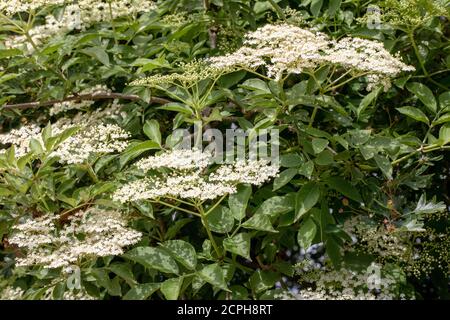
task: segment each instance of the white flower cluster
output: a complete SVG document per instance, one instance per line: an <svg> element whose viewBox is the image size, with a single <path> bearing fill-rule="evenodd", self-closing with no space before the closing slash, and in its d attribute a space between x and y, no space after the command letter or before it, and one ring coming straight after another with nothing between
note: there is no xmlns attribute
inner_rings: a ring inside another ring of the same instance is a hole
<svg viewBox="0 0 450 320"><path fill-rule="evenodd" d="M35 10L41 7L52 5L61 5L70 1L66 0L0 0L0 11L8 15L13 15L20 12L27 12Z"/></svg>
<svg viewBox="0 0 450 320"><path fill-rule="evenodd" d="M412 298L402 294L398 297L396 290L396 279L389 275L374 274L371 267L379 267L374 264L364 272L358 272L343 268L339 270L316 271L316 273L306 281L314 283L315 289L309 288L301 289L298 293L288 292L284 293L278 298L289 300L387 300Z"/></svg>
<svg viewBox="0 0 450 320"><path fill-rule="evenodd" d="M358 243L362 243L367 251L377 255L380 259L397 259L404 262L409 261L411 254L411 249L407 236L404 232L394 232L387 230L382 224L381 226L375 225L369 225L362 219L358 215L345 221L344 226L344 230L354 238Z"/></svg>
<svg viewBox="0 0 450 320"><path fill-rule="evenodd" d="M206 168L209 164L211 157L209 154L197 149L190 150L184 149L177 149L170 152L144 159L143 159L136 163L137 167L144 171L149 171L150 169L154 169L161 168L165 167L179 170L202 169Z"/></svg>
<svg viewBox="0 0 450 320"><path fill-rule="evenodd" d="M388 88L390 78L394 77L403 71L414 71L414 67L404 64L398 56L392 56L384 47L382 43L374 41L355 38L346 38L336 41L331 39L325 34L311 31L287 24L267 25L247 34L243 47L232 53L222 56L214 57L207 59L211 66L219 69L230 70L241 68L255 69L262 66L266 66L268 76L277 80L281 78L284 73L300 73L307 69L314 68L323 64L330 64L357 71L367 73L369 82L368 90L373 89L376 84L381 81L384 86Z"/></svg>
<svg viewBox="0 0 450 320"><path fill-rule="evenodd" d="M24 291L20 288L19 287L13 288L15 287L8 286L1 292L0 293L0 300L22 300L23 298Z"/></svg>
<svg viewBox="0 0 450 320"><path fill-rule="evenodd" d="M210 175L209 180L215 182L242 183L246 183L259 186L277 175L280 167L273 165L269 165L268 160L256 160L252 161L238 160L232 164L226 164L218 168L215 172Z"/></svg>
<svg viewBox="0 0 450 320"><path fill-rule="evenodd" d="M26 266L39 265L49 268L65 267L87 257L99 257L123 254L123 248L136 243L141 239L142 233L126 227L127 222L119 211L107 211L95 207L84 211L79 212L69 218L69 222L60 229L54 223L61 217L43 217L27 221L12 228L16 231L9 240L10 244L14 244L27 251L25 257L18 257L16 261L18 266Z"/></svg>
<svg viewBox="0 0 450 320"><path fill-rule="evenodd" d="M122 152L128 145L127 139L129 138L129 134L119 126L114 124L99 124L95 126L88 126L74 135L68 138L57 147L56 150L51 153L51 156L55 156L59 158L59 162L70 164L77 164L85 162L91 155L96 154Z"/></svg>
<svg viewBox="0 0 450 320"><path fill-rule="evenodd" d="M78 300L76 301L85 300L96 300L95 298L91 296L84 290L76 290L78 291L73 290L71 291L65 291L63 295L63 300Z"/></svg>
<svg viewBox="0 0 450 320"><path fill-rule="evenodd" d="M327 50L329 43L328 37L322 33L316 33L294 26L286 24L280 25L271 25L269 24L262 27L253 32L249 33L245 36L244 46L232 53L223 56L213 57L209 59L212 65L220 69L230 69L243 67L253 69L263 66L267 66L267 76L277 79L281 79L283 72L299 73L306 68L313 68L320 62L322 57L321 52Z"/></svg>
<svg viewBox="0 0 450 320"><path fill-rule="evenodd" d="M122 106L115 100L110 107L103 109L97 109L90 113L84 113L80 112L73 117L66 117L60 118L52 124L52 133L54 136L61 133L67 129L76 127L80 129L75 134L68 138L58 145L51 155L58 157L59 163L77 164L85 162L91 155L121 152L129 145L127 139L131 136L117 124L106 124L102 122L106 120L120 119ZM31 151L30 143L33 138L40 143L43 149L44 144L42 138L42 128L35 124L28 124L4 134L0 134L0 144L7 146L14 145L15 149L15 155L18 159ZM5 153L7 149L0 149L0 154Z"/></svg>
<svg viewBox="0 0 450 320"><path fill-rule="evenodd" d="M241 183L259 185L278 175L279 168L269 164L269 161L257 160L237 161L233 164L224 164L211 173L204 173L213 156L194 149L192 150L174 150L139 161L136 166L144 171L161 168L168 169L169 173L160 173L125 184L114 193L113 199L122 203L133 201L168 197L175 198L209 200L236 192L236 186Z"/></svg>
<svg viewBox="0 0 450 320"><path fill-rule="evenodd" d="M334 41L332 46L326 52L326 60L333 64L337 64L346 68L353 69L369 73L368 78L368 91L374 89L378 84L382 84L385 90L389 89L390 85L390 79L396 76L403 71L415 71L414 67L404 64L398 55L393 56L386 50L381 42L357 38L344 38L338 41Z"/></svg>
<svg viewBox="0 0 450 320"><path fill-rule="evenodd" d="M42 141L41 134L41 129L38 125L34 124L30 124L22 126L18 129L13 129L7 133L0 134L0 144L5 145L13 144L15 148L15 153L16 157L21 157L27 154L30 150L30 142L33 138L39 140L37 141ZM0 149L0 154L5 153L6 149Z"/></svg>
<svg viewBox="0 0 450 320"><path fill-rule="evenodd" d="M48 5L61 5L65 4L63 13L59 19L52 15L47 15L45 24L36 26L28 32L35 45L39 45L49 38L61 33L66 33L75 30L83 30L96 23L112 20L122 16L133 16L142 12L147 12L156 9L156 5L153 1L143 0L113 0L109 1L103 0L85 0L69 1L57 0L21 1L15 0L10 4L9 0L5 3L0 1L0 9L4 9L8 14L32 10ZM5 42L5 46L9 48L17 48L26 45L26 49L31 52L34 48L25 35L10 37Z"/></svg>

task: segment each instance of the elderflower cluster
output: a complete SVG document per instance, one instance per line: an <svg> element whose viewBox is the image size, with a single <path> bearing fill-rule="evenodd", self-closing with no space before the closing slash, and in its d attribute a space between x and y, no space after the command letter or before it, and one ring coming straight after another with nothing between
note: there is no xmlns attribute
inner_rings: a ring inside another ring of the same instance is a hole
<svg viewBox="0 0 450 320"><path fill-rule="evenodd" d="M390 86L390 79L405 71L414 71L414 67L404 64L398 56L391 55L384 47L382 43L358 38L345 38L337 41L331 39L323 33L310 31L293 25L285 24L268 24L245 36L244 45L234 52L221 56L212 57L202 61L193 63L182 67L183 73L177 73L165 75L156 75L134 81L132 85L146 85L155 86L165 83L172 84L177 81L186 84L197 82L206 78L213 78L219 75L241 69L256 69L263 66L267 71L268 77L278 80L286 73L301 73L309 69L313 69L325 64L329 64L349 70L359 76L366 76L368 83L367 90L373 90L377 85L382 84L386 91Z"/></svg>
<svg viewBox="0 0 450 320"><path fill-rule="evenodd" d="M0 134L0 144L5 145L14 145L15 149L15 153L16 157L21 157L27 154L31 150L30 145L31 139L41 140L41 129L38 125L34 124L31 124L22 126L18 129L13 129L7 133ZM6 152L6 149L1 149L0 154Z"/></svg>
<svg viewBox="0 0 450 320"><path fill-rule="evenodd" d="M394 77L402 71L415 71L414 67L405 65L401 61L399 56L393 56L386 50L381 42L357 38L345 38L334 42L332 46L326 52L326 60L331 63L339 65L349 69L353 69L368 73L368 90L370 91L379 84L382 84L386 90L390 87L390 83L389 79Z"/></svg>
<svg viewBox="0 0 450 320"><path fill-rule="evenodd" d="M18 266L28 266L39 265L49 268L65 267L87 257L100 257L123 254L123 248L138 242L142 236L140 232L127 228L127 222L119 211L109 211L93 207L85 211L78 212L69 218L69 222L58 229L57 224L63 217L42 217L26 221L13 227L14 232L9 242L26 251L26 256L18 257L16 262Z"/></svg>
<svg viewBox="0 0 450 320"><path fill-rule="evenodd" d="M413 71L414 68L403 63L398 56L392 56L380 42L355 38L345 38L337 41L329 39L328 35L318 32L314 32L286 24L267 25L247 35L243 47L233 53L223 56L213 57L209 59L212 67L223 68L248 68L253 69L264 65L267 69L267 75L277 80L281 78L284 73L300 73L307 69L314 68L322 64L330 64L372 75L368 79L369 83L368 90L372 89L377 82L383 81L384 87L388 86L387 79L394 77L403 71Z"/></svg>
<svg viewBox="0 0 450 320"><path fill-rule="evenodd" d="M22 300L23 298L24 291L21 288L17 287L14 288L14 287L9 286L5 288L0 293L0 300Z"/></svg>
<svg viewBox="0 0 450 320"><path fill-rule="evenodd" d="M137 0L114 0L110 1L98 0L81 0L73 1L52 0L30 1L15 1L9 5L0 2L0 9L4 8L9 15L19 12L34 10L46 5L65 5L61 17L57 18L53 15L46 15L44 24L36 26L29 31L29 35L34 43L28 42L29 38L24 35L14 36L5 41L6 48L19 48L25 45L27 51L31 52L35 49L34 46L38 46L50 38L58 34L70 32L74 30L83 30L96 23L113 20L122 16L133 16L142 12L147 12L156 9L156 5L153 1Z"/></svg>
<svg viewBox="0 0 450 320"><path fill-rule="evenodd" d="M0 0L0 12L3 12L8 15L13 15L20 12L25 12L34 11L41 7L53 5L61 5L70 1L66 0Z"/></svg>
<svg viewBox="0 0 450 320"><path fill-rule="evenodd" d="M119 120L125 116L121 110L122 106L115 100L110 107L102 109L97 109L89 113L78 112L74 117L62 117L52 124L52 135L55 136L64 132L65 130L78 128L77 132L57 145L50 155L57 157L60 163L75 164L79 164L84 162L91 156L97 154L105 154L118 152L122 152L128 145L129 133L116 124L112 124L102 123L106 120ZM0 134L0 143L6 147L10 145L14 146L15 155L18 159L31 151L31 144L32 140L39 143L43 149L45 149L42 137L42 128L35 123L25 125L18 129L13 129L8 133ZM5 153L7 149L0 149L0 154Z"/></svg>
<svg viewBox="0 0 450 320"><path fill-rule="evenodd" d="M210 175L209 179L214 182L243 183L251 184L259 186L266 182L277 175L279 170L278 166L270 165L268 160L256 160L252 161L238 160L232 164L226 164L218 168L215 172Z"/></svg>
<svg viewBox="0 0 450 320"><path fill-rule="evenodd" d="M63 300L78 300L76 301L85 300L95 300L95 298L91 296L84 290L72 290L70 291L65 291L63 295Z"/></svg>
<svg viewBox="0 0 450 320"><path fill-rule="evenodd" d="M379 3L383 10L383 19L390 24L400 26L407 25L417 27L425 24L435 17L440 16L448 16L448 0L384 0Z"/></svg>
<svg viewBox="0 0 450 320"><path fill-rule="evenodd" d="M297 293L287 292L282 294L277 298L288 300L380 300L407 299L413 299L413 297L397 292L397 281L393 275L383 272L381 266L373 263L367 270L359 272L344 268L337 270L332 270L328 269L322 270L316 270L312 273L304 275L300 269L300 279L304 282L314 284L314 290L310 287L305 287Z"/></svg>
<svg viewBox="0 0 450 320"><path fill-rule="evenodd" d="M129 134L119 126L114 124L99 124L95 126L89 126L80 131L76 134L68 138L57 147L57 149L52 152L51 155L59 158L59 162L70 164L77 164L85 162L91 155L96 154L122 152L128 145L127 139L129 138Z"/></svg>
<svg viewBox="0 0 450 320"><path fill-rule="evenodd" d="M400 261L408 261L411 255L411 250L407 236L404 232L397 231L399 232L390 231L386 228L384 226L372 225L367 224L364 220L357 216L355 216L345 221L344 226L344 230L354 238L359 243L364 245L364 249L376 255L382 259L396 259Z"/></svg>
<svg viewBox="0 0 450 320"><path fill-rule="evenodd" d="M168 197L175 198L210 200L229 194L237 192L236 186L241 183L259 185L278 175L278 167L271 165L266 161L241 160L231 164L222 165L210 173L205 172L212 160L212 155L194 149L192 150L175 150L141 160L135 165L145 172L154 169L167 169L144 178L133 181L124 185L114 193L113 199L122 203L147 199L152 199Z"/></svg>
<svg viewBox="0 0 450 320"><path fill-rule="evenodd" d="M194 84L204 79L217 77L225 72L223 68L218 68L215 66L213 66L205 61L193 61L186 63L180 63L179 68L183 71L180 73L160 74L156 74L149 77L145 78L138 79L132 82L131 81L131 85L138 86L144 86L157 87L168 84L171 85L178 83L180 83L185 86L189 86ZM227 71L232 71L231 69Z"/></svg>
<svg viewBox="0 0 450 320"><path fill-rule="evenodd" d="M164 153L160 155L156 155L149 158L143 159L136 163L137 167L144 171L149 171L150 169L154 169L166 167L168 168L181 170L198 169L202 170L208 166L211 159L211 157L209 154L197 149L190 150L184 149L176 149L168 153Z"/></svg>

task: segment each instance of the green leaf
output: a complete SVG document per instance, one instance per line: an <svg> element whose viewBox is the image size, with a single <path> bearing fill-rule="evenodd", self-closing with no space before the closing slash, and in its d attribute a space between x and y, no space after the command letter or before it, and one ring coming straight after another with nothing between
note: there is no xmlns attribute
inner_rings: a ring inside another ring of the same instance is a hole
<svg viewBox="0 0 450 320"><path fill-rule="evenodd" d="M294 209L294 205L295 203L293 198L289 194L284 196L275 196L268 199L264 201L256 211L255 215L265 215L271 218L274 218L280 215L288 212Z"/></svg>
<svg viewBox="0 0 450 320"><path fill-rule="evenodd" d="M444 125L440 128L439 135L439 139L442 140L443 144L448 144L446 143L450 142L450 124L448 123Z"/></svg>
<svg viewBox="0 0 450 320"><path fill-rule="evenodd" d="M137 200L139 201L134 201L133 204L139 211L141 213L145 216L150 218L153 219L155 218L153 212L153 208L152 204L148 201L142 200Z"/></svg>
<svg viewBox="0 0 450 320"><path fill-rule="evenodd" d="M145 283L143 284L139 284L135 286L128 291L123 298L123 300L145 300L148 298L161 287L159 283Z"/></svg>
<svg viewBox="0 0 450 320"><path fill-rule="evenodd" d="M321 10L323 4L323 0L312 0L311 3L310 9L313 16L317 17L319 14Z"/></svg>
<svg viewBox="0 0 450 320"><path fill-rule="evenodd" d="M144 152L149 150L160 149L160 147L156 142L152 141L147 141L132 145L123 152L119 159L120 168L122 169L128 162L136 158Z"/></svg>
<svg viewBox="0 0 450 320"><path fill-rule="evenodd" d="M129 264L123 263L112 263L114 264L110 264L107 268L108 269L126 281L130 286L134 286L136 283L136 281L132 272L131 267Z"/></svg>
<svg viewBox="0 0 450 320"><path fill-rule="evenodd" d="M311 179L312 174L314 169L314 162L311 160L309 160L301 166L298 172L300 174L304 176L309 179Z"/></svg>
<svg viewBox="0 0 450 320"><path fill-rule="evenodd" d="M317 231L317 227L313 220L314 219L309 218L304 221L301 225L298 233L297 240L299 245L304 249L306 249L310 247L316 235Z"/></svg>
<svg viewBox="0 0 450 320"><path fill-rule="evenodd" d="M345 196L353 200L358 202L362 202L362 199L360 194L358 190L347 181L344 179L340 177L329 177L326 182L329 187L339 192Z"/></svg>
<svg viewBox="0 0 450 320"><path fill-rule="evenodd" d="M304 185L297 194L295 200L295 217L294 222L298 221L298 220L312 208L316 205L320 197L320 187L315 183L311 182Z"/></svg>
<svg viewBox="0 0 450 320"><path fill-rule="evenodd" d="M255 293L259 293L268 289L272 288L279 279L279 274L271 271L266 271L256 270L252 275L249 280L249 283L251 288Z"/></svg>
<svg viewBox="0 0 450 320"><path fill-rule="evenodd" d="M165 241L162 245L170 254L173 258L190 270L195 270L197 263L197 257L195 249L191 244L185 241L181 240L168 240L170 241Z"/></svg>
<svg viewBox="0 0 450 320"><path fill-rule="evenodd" d="M303 159L297 154L293 153L289 154L287 154L281 155L280 159L280 163L282 167L292 168L293 167L298 167L304 163Z"/></svg>
<svg viewBox="0 0 450 320"><path fill-rule="evenodd" d="M388 158L386 156L382 156L378 154L375 154L374 157L375 161L377 164L377 165L381 170L386 177L391 180L393 171L392 165Z"/></svg>
<svg viewBox="0 0 450 320"><path fill-rule="evenodd" d="M334 162L334 158L333 153L329 150L324 150L317 156L315 160L316 164L323 166L326 166L331 164Z"/></svg>
<svg viewBox="0 0 450 320"><path fill-rule="evenodd" d="M224 239L223 244L225 250L230 252L241 256L249 260L250 260L250 235L247 233L240 233L232 237Z"/></svg>
<svg viewBox="0 0 450 320"><path fill-rule="evenodd" d="M342 1L343 0L330 0L328 8L328 12L331 17L333 17L339 9L341 5Z"/></svg>
<svg viewBox="0 0 450 320"><path fill-rule="evenodd" d="M335 268L339 268L340 265L343 257L342 258L341 249L337 241L332 237L328 237L326 243L326 252Z"/></svg>
<svg viewBox="0 0 450 320"><path fill-rule="evenodd" d="M363 98L360 103L359 106L356 111L357 119L359 120L361 116L367 108L377 97L381 90L381 88L379 88L377 89L372 91Z"/></svg>
<svg viewBox="0 0 450 320"><path fill-rule="evenodd" d="M429 124L429 121L427 117L422 111L417 108L409 106L404 106L406 107L396 108L400 113L401 113L407 116L416 120L417 121L423 122L427 124Z"/></svg>
<svg viewBox="0 0 450 320"><path fill-rule="evenodd" d="M278 177L275 178L273 184L273 191L275 191L279 189L291 181L298 172L298 169L296 168L290 168L281 172Z"/></svg>
<svg viewBox="0 0 450 320"><path fill-rule="evenodd" d="M162 110L173 111L178 112L189 115L193 115L194 113L194 111L188 106L184 104L178 103L172 102L174 103L168 103L162 106L157 108L157 109Z"/></svg>
<svg viewBox="0 0 450 320"><path fill-rule="evenodd" d="M182 277L178 277L176 278L172 278L167 280L162 283L161 284L160 289L164 296L167 300L177 300L183 283L184 278Z"/></svg>
<svg viewBox="0 0 450 320"><path fill-rule="evenodd" d="M244 78L247 73L247 72L243 70L239 70L241 71L238 71L226 74L220 77L218 81L218 83L221 87L225 88L229 88L235 85Z"/></svg>
<svg viewBox="0 0 450 320"><path fill-rule="evenodd" d="M107 53L103 48L99 47L92 47L81 50L79 51L96 59L106 66L110 66L110 62L109 57Z"/></svg>
<svg viewBox="0 0 450 320"><path fill-rule="evenodd" d="M450 91L448 91L443 93L439 96L439 100L440 108L441 110L450 111Z"/></svg>
<svg viewBox="0 0 450 320"><path fill-rule="evenodd" d="M242 224L242 227L249 229L253 229L263 231L272 232L277 233L275 232L279 232L274 229L268 216L263 214L256 214Z"/></svg>
<svg viewBox="0 0 450 320"><path fill-rule="evenodd" d="M30 141L30 145L29 145L31 150L34 154L39 155L43 153L44 151L41 144L37 139L33 138L31 138Z"/></svg>
<svg viewBox="0 0 450 320"><path fill-rule="evenodd" d="M409 91L417 96L428 109L430 111L434 114L436 113L437 109L437 105L436 100L431 90L427 87L421 83L415 82L413 83L409 83L405 86Z"/></svg>
<svg viewBox="0 0 450 320"><path fill-rule="evenodd" d="M250 90L255 91L259 91L265 93L270 94L271 92L267 84L263 80L255 78L251 79L249 79L244 82L244 83L239 86L241 87Z"/></svg>
<svg viewBox="0 0 450 320"><path fill-rule="evenodd" d="M167 252L160 248L146 247L137 247L127 252L123 256L129 259L141 264L146 267L151 269L155 269L165 273L171 273L178 274L179 270L178 266L173 258Z"/></svg>
<svg viewBox="0 0 450 320"><path fill-rule="evenodd" d="M159 123L157 120L153 119L151 120L147 120L143 127L143 130L149 139L155 142L160 146L161 146L161 136Z"/></svg>
<svg viewBox="0 0 450 320"><path fill-rule="evenodd" d="M4 187L0 186L0 197L2 197L9 196L14 194L14 192Z"/></svg>
<svg viewBox="0 0 450 320"><path fill-rule="evenodd" d="M236 220L241 221L245 217L247 205L252 192L252 189L250 185L239 185L237 188L237 193L229 195L228 202L229 207L233 216Z"/></svg>
<svg viewBox="0 0 450 320"><path fill-rule="evenodd" d="M314 153L317 154L321 153L328 145L329 143L329 141L325 139L315 138L312 141L312 145Z"/></svg>
<svg viewBox="0 0 450 320"><path fill-rule="evenodd" d="M432 123L434 126L445 123L450 122L450 113L447 113L443 115L438 119Z"/></svg>
<svg viewBox="0 0 450 320"><path fill-rule="evenodd" d="M230 232L234 224L234 219L230 209L227 207L219 205L212 211L208 214L207 219L208 224L211 230L218 233L225 233Z"/></svg>
<svg viewBox="0 0 450 320"><path fill-rule="evenodd" d="M223 270L220 266L220 265L216 263L205 266L201 271L197 272L199 276L205 281L216 287L226 291L230 291L228 289Z"/></svg>
<svg viewBox="0 0 450 320"><path fill-rule="evenodd" d="M22 51L18 49L3 49L1 50L0 51L0 59L7 58L12 56L16 56L22 54Z"/></svg>

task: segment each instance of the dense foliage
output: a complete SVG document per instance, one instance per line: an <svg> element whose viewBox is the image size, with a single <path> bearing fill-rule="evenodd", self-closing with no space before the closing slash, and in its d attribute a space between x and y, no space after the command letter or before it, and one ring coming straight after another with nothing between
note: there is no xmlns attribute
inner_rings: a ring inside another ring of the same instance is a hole
<svg viewBox="0 0 450 320"><path fill-rule="evenodd" d="M154 2L143 0L0 0L0 266L0 299L449 299L450 259L449 183L450 115L450 2L446 0L394 0L372 1L346 0L167 0ZM178 128L192 129L195 123L202 130L239 128L256 133L260 130L279 130L280 167L259 160L215 166L197 149L187 152L171 150L178 143L172 131Z"/></svg>

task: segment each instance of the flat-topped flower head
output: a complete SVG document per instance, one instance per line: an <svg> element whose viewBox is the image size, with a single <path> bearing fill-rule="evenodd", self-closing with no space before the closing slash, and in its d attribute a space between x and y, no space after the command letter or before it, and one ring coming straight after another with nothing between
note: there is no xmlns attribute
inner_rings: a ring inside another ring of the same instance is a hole
<svg viewBox="0 0 450 320"><path fill-rule="evenodd" d="M160 155L158 155L143 159L136 163L137 167L144 171L147 171L151 169L162 168L162 167L181 170L202 169L206 168L209 164L211 160L211 154L202 151L197 149L190 150L186 149L177 149L165 152Z"/></svg>
<svg viewBox="0 0 450 320"><path fill-rule="evenodd" d="M219 75L242 69L257 69L263 66L267 71L267 76L279 81L285 74L293 73L298 74L317 67L330 64L348 70L353 70L367 77L368 83L367 89L372 90L379 82L387 89L390 85L390 79L405 71L414 71L414 67L404 64L398 56L391 55L380 42L357 38L345 38L337 41L329 38L326 34L287 24L268 24L246 35L243 46L234 52L221 56L212 57L183 66L181 73L173 73L165 75L156 75L134 81L132 85L160 86L164 84L174 84L178 83L189 85L207 78L214 78Z"/></svg>
<svg viewBox="0 0 450 320"><path fill-rule="evenodd" d="M140 200L164 198L175 198L209 200L237 192L237 185L242 183L260 185L278 175L279 167L271 164L265 160L239 160L229 164L221 165L217 168L212 167L211 154L194 149L192 150L179 150L167 151L159 155L140 160L136 166L146 172L152 169L165 169L144 178L125 184L116 191L113 196L113 200L123 203Z"/></svg>
<svg viewBox="0 0 450 320"><path fill-rule="evenodd" d="M13 227L14 232L9 242L26 251L26 256L17 258L16 266L29 266L38 265L48 268L56 268L69 266L83 258L94 257L101 257L122 254L125 247L135 244L141 239L142 233L127 227L127 221L121 212L101 209L95 207L85 211L81 211L70 217L70 221L61 228L56 227L59 216L47 216L26 221Z"/></svg>

